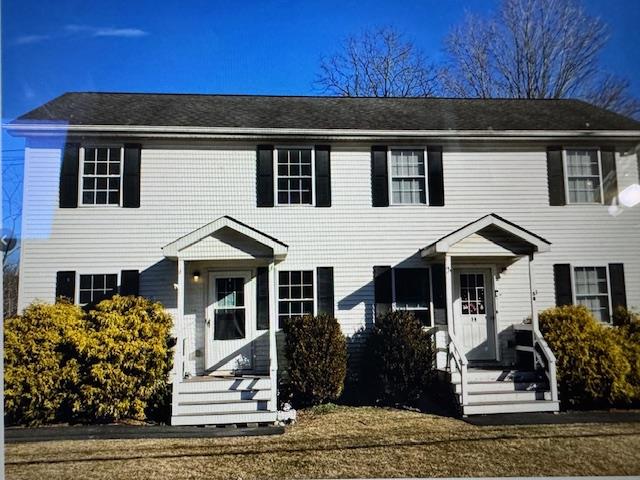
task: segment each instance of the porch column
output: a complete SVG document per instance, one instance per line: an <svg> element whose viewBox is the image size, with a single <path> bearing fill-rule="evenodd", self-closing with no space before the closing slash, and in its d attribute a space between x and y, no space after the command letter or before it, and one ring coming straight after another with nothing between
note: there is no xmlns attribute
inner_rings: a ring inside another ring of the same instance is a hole
<svg viewBox="0 0 640 480"><path fill-rule="evenodd" d="M277 299L276 292L276 275L275 260L269 264L268 271L269 299L269 358L270 368L269 372L270 376L271 394L270 400L271 408L274 412L278 410L277 397L277 374L278 366L277 353L276 334L277 324L276 303Z"/></svg>
<svg viewBox="0 0 640 480"><path fill-rule="evenodd" d="M177 305L177 313L175 321L174 329L176 340L176 344L174 350L174 357L173 362L174 366L174 370L172 394L172 416L174 408L178 403L179 387L180 382L184 379L184 327L183 323L184 311L184 283L185 261L179 258L177 262L177 281L176 285Z"/></svg>
<svg viewBox="0 0 640 480"><path fill-rule="evenodd" d="M449 334L453 333L455 336L455 329L453 324L454 318L453 313L453 309L452 274L452 262L450 254L445 254L445 269L445 286L446 308L446 315L448 330Z"/></svg>
<svg viewBox="0 0 640 480"><path fill-rule="evenodd" d="M534 266L534 255L533 253L529 255L529 260L528 264L529 270L530 294L531 307L532 325L534 330L538 330L539 324L538 319L538 315L536 303L537 290L536 288Z"/></svg>

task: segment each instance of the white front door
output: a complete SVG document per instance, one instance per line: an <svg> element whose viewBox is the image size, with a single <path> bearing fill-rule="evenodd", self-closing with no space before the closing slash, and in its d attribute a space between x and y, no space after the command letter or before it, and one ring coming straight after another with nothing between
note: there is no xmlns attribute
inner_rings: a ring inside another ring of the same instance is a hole
<svg viewBox="0 0 640 480"><path fill-rule="evenodd" d="M490 269L455 269L454 274L454 289L455 295L454 300L455 332L462 344L466 355L469 360L496 360L495 331L495 319L493 301L493 293L492 274Z"/></svg>
<svg viewBox="0 0 640 480"><path fill-rule="evenodd" d="M210 272L208 286L208 300L206 337L206 370L210 372L227 373L241 373L242 370L251 370L253 360L252 341L254 336L255 318L253 283L251 279L251 273L245 271L235 272Z"/></svg>

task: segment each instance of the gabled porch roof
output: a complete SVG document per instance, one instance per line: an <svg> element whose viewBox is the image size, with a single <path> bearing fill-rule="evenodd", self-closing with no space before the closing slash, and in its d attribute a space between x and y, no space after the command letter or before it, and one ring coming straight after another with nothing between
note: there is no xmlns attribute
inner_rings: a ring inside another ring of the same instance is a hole
<svg viewBox="0 0 640 480"><path fill-rule="evenodd" d="M472 222L442 237L435 242L421 249L421 257L431 257L441 254L451 253L456 246L466 239L476 234L487 239L487 243L492 242L503 245L497 245L506 254L510 253L514 254L523 253L527 250L535 252L546 252L550 250L550 242L526 229L495 214L491 213ZM493 251L493 255L501 252ZM500 240L493 238L500 236Z"/></svg>
<svg viewBox="0 0 640 480"><path fill-rule="evenodd" d="M174 259L182 257L188 257L187 252L192 249L197 244L203 243L219 232L224 231L231 232L244 239L247 239L270 251L275 259L283 259L286 255L288 250L288 246L279 240L241 222L229 216L223 216L214 221L203 226L189 233L162 247L162 252L165 257ZM244 245L239 244L244 242L239 242L238 249L244 249ZM200 252L198 256L203 256Z"/></svg>

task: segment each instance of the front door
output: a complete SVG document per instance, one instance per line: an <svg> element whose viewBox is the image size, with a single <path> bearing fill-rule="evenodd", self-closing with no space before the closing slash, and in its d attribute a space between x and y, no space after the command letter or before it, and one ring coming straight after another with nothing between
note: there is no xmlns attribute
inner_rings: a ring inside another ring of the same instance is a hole
<svg viewBox="0 0 640 480"><path fill-rule="evenodd" d="M455 270L454 283L454 290L456 294L454 298L455 332L462 344L466 355L469 360L496 360L495 331L495 319L493 303L493 297L492 274L490 269L462 269Z"/></svg>
<svg viewBox="0 0 640 480"><path fill-rule="evenodd" d="M254 314L251 276L250 272L210 272L209 277L208 288L207 329L206 368L208 372L227 373L240 373L252 368L253 355L252 344L254 323L253 319Z"/></svg>

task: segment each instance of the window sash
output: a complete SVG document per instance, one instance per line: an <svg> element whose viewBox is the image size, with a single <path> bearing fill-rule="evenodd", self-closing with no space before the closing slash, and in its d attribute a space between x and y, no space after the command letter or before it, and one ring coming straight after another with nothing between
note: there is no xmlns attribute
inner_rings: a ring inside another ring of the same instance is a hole
<svg viewBox="0 0 640 480"><path fill-rule="evenodd" d="M433 301L432 296L431 275L430 268L392 268L392 310L397 311L401 310L415 312L418 319L422 318L427 321L423 321L424 326L429 326L433 325L432 310ZM423 286L426 291L416 292L404 292L399 287L399 283L403 281L408 281L413 283L416 279L411 279L412 274L422 276L419 280L423 281ZM408 276L405 279L397 277L404 275ZM426 295L422 298L418 298L418 294ZM426 312L426 315L418 315L422 312Z"/></svg>
<svg viewBox="0 0 640 480"><path fill-rule="evenodd" d="M281 329L283 320L299 316L310 315L314 315L315 309L315 295L314 270L287 271L283 270L278 272L278 325Z"/></svg>
<svg viewBox="0 0 640 480"><path fill-rule="evenodd" d="M563 150L563 156L565 176L565 187L567 202L569 204L602 204L603 195L602 190L602 179L601 156L599 149L569 148Z"/></svg>
<svg viewBox="0 0 640 480"><path fill-rule="evenodd" d="M124 157L124 148L120 146L106 146L82 146L81 151L81 165L78 185L80 205L95 207L110 207L122 205L122 181ZM118 160L113 160L114 152L118 152ZM103 156L100 152L105 152Z"/></svg>
<svg viewBox="0 0 640 480"><path fill-rule="evenodd" d="M105 273L107 274L80 274L78 285L78 299L77 303L80 305L92 304L116 294L118 290L118 274Z"/></svg>
<svg viewBox="0 0 640 480"><path fill-rule="evenodd" d="M391 149L388 151L390 204L393 205L427 205L427 182L426 153L425 149L398 148L400 149Z"/></svg>
<svg viewBox="0 0 640 480"><path fill-rule="evenodd" d="M592 267L573 267L573 282L575 303L587 307L599 321L607 323L611 322L610 294L608 274L608 268L604 266L596 266Z"/></svg>
<svg viewBox="0 0 640 480"><path fill-rule="evenodd" d="M314 205L314 195L315 159L314 149L310 147L282 147L275 150L276 161L274 163L275 173L274 177L275 181L276 205Z"/></svg>

